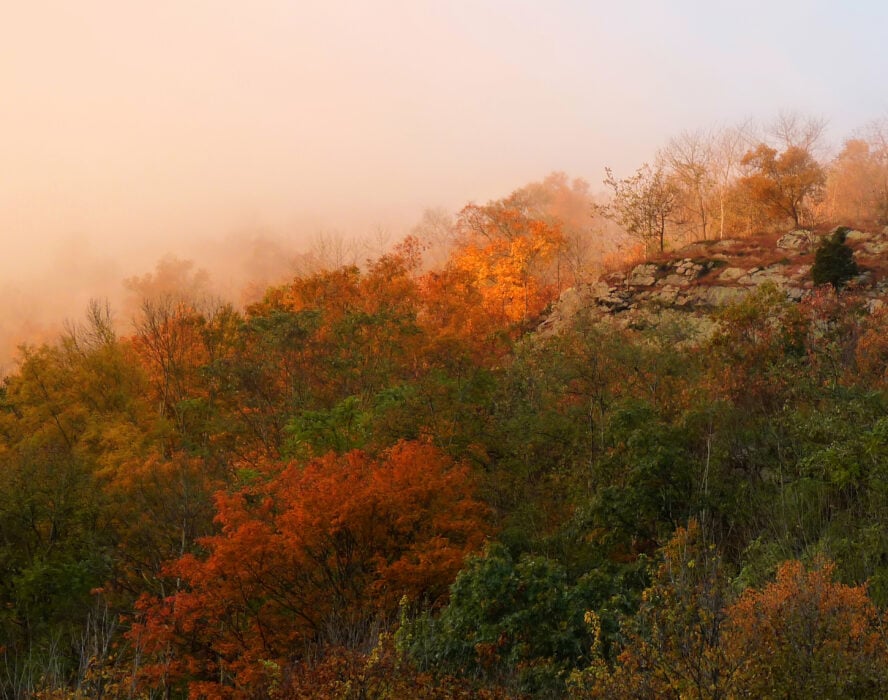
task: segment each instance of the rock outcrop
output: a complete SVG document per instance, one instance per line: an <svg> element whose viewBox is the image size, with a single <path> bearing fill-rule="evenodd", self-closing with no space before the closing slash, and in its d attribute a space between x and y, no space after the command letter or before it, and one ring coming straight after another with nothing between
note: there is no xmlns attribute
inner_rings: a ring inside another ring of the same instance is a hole
<svg viewBox="0 0 888 700"><path fill-rule="evenodd" d="M556 332L581 312L594 320L641 328L662 323L664 319L681 319L691 335L698 337L715 327L712 311L737 302L763 284L772 284L794 301L800 301L813 290L811 269L816 249L824 235L805 230L797 230L778 237L767 237L693 244L674 253L674 257L664 257L623 270L607 273L594 282L566 290L540 328L541 333ZM870 309L878 307L888 295L888 228L881 232L850 231L846 238L861 272L851 283L858 292L870 298Z"/></svg>

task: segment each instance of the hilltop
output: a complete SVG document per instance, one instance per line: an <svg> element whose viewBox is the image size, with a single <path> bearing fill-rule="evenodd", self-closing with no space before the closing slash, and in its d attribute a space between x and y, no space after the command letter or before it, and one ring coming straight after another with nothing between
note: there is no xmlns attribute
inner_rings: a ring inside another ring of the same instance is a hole
<svg viewBox="0 0 888 700"><path fill-rule="evenodd" d="M743 239L698 242L658 256L648 261L605 273L594 281L565 290L540 328L543 334L558 332L579 313L587 314L593 320L639 329L657 326L666 321L682 321L686 339L699 339L715 328L714 311L739 301L764 284L773 284L794 301L800 301L814 290L811 272L817 247L830 233L799 229L790 232ZM851 248L860 273L848 284L855 292L869 299L867 306L872 311L884 305L888 290L888 231L888 227L879 232L851 230L847 235L846 244Z"/></svg>

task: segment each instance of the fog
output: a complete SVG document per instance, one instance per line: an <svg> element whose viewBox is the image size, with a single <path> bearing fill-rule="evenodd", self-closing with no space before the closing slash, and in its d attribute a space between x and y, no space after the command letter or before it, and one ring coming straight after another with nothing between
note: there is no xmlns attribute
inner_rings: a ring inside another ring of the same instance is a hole
<svg viewBox="0 0 888 700"><path fill-rule="evenodd" d="M106 297L122 309L126 278L151 272L169 254L207 271L215 288L237 302L250 281L254 287L288 274L296 258L324 234L368 241L401 237L430 206L455 211L470 201L487 201L557 170L598 183L607 164L622 173L636 167L676 132L789 108L828 117L834 140L888 109L883 79L888 63L881 36L888 8L871 2L849 8L826 2L745 3L742 16L707 2L534 2L312 1L159 0L151 3L85 1L5 3L0 26L0 366L17 343L52 337L64 317L77 317L91 297Z"/></svg>

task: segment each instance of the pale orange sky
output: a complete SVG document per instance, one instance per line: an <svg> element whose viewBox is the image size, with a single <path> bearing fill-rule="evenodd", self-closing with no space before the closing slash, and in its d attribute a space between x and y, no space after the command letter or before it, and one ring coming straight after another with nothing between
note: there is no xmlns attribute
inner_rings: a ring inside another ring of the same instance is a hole
<svg viewBox="0 0 888 700"><path fill-rule="evenodd" d="M873 2L622 2L491 0L389 1L81 0L61 2L5 0L0 5L0 278L6 286L24 278L42 279L104 270L110 279L65 293L77 297L100 294L121 275L147 271L164 251L195 258L231 232L263 229L297 242L328 228L359 236L381 226L399 236L431 205L457 210L470 200L487 201L558 169L599 184L606 164L628 173L679 130L772 115L787 108L830 118L834 140L888 110L884 41L888 4Z"/></svg>

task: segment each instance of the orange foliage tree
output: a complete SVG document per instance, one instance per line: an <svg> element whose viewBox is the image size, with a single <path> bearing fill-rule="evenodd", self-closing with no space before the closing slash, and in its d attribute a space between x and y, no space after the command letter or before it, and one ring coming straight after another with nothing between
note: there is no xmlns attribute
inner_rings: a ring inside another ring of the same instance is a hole
<svg viewBox="0 0 888 700"><path fill-rule="evenodd" d="M550 268L557 259L564 241L560 226L534 217L519 199L506 199L483 206L469 205L461 211L457 225L460 244L450 260L453 267L468 274L482 295L483 304L487 311L509 323L524 322L538 315L557 293L556 278Z"/></svg>
<svg viewBox="0 0 888 700"><path fill-rule="evenodd" d="M485 292L480 289L472 273L465 270L451 268L440 272L427 272L419 281L422 297L422 305L418 314L418 322L424 334L424 359L430 366L447 368L453 371L468 371L469 367L488 367L496 360L503 358L509 350L510 338L503 328L508 321L492 311L488 305L490 291Z"/></svg>
<svg viewBox="0 0 888 700"><path fill-rule="evenodd" d="M833 162L828 174L826 190L826 202L828 214L833 221L857 225L871 225L875 222L884 222L888 209L888 196L886 196L886 182L888 182L888 165L885 152L880 152L864 139L850 139L845 142L841 151Z"/></svg>
<svg viewBox="0 0 888 700"><path fill-rule="evenodd" d="M374 629L394 617L400 598L440 602L467 554L480 548L488 531L486 508L474 499L470 472L429 444L403 441L376 458L358 450L341 456L332 453L303 467L293 464L272 477L234 494L217 494L219 534L200 540L207 556L186 555L170 565L167 573L178 582L178 591L161 599L142 598L140 623L134 626L132 637L154 661L146 670L146 679L153 685L188 680L192 695L214 697L245 697L273 680L269 669L279 669L318 644L357 648L372 641Z"/></svg>
<svg viewBox="0 0 888 700"><path fill-rule="evenodd" d="M744 690L744 697L831 698L866 697L886 697L888 690L888 642L878 610L869 598L865 585L849 586L834 581L835 564L824 562L807 571L800 561L787 561L778 568L776 581L759 590L749 589L727 610L726 645L729 650L743 649L746 655L735 682Z"/></svg>
<svg viewBox="0 0 888 700"><path fill-rule="evenodd" d="M744 156L742 163L751 172L738 183L751 201L761 206L765 215L791 219L796 227L810 214L812 201L820 195L826 180L825 172L808 150L798 146L789 146L782 154L765 144L761 144Z"/></svg>

